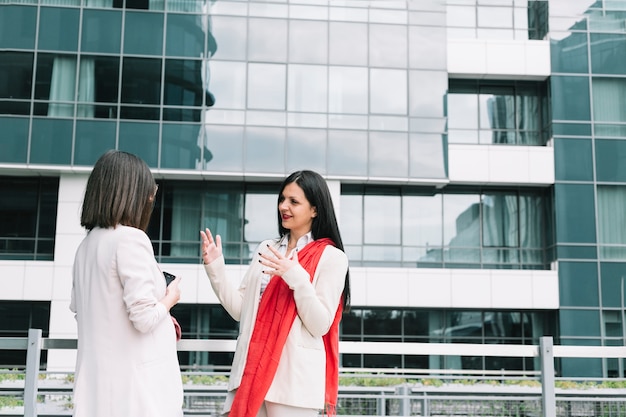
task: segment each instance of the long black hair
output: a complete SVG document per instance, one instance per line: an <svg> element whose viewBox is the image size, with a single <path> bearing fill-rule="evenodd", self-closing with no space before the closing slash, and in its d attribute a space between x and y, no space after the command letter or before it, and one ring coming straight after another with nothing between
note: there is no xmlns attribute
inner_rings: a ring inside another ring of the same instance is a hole
<svg viewBox="0 0 626 417"><path fill-rule="evenodd" d="M280 203L281 196L286 186L292 183L296 183L303 191L310 205L316 208L316 215L312 220L311 234L314 240L322 238L330 238L333 242L335 247L345 252L338 225L331 195L326 182L318 173L308 170L302 170L291 173L283 182L278 193L278 202ZM344 311L348 311L350 304L350 293L349 268L346 273L344 288L342 296ZM290 231L283 227L280 211L278 209L277 214L279 234L282 238Z"/></svg>

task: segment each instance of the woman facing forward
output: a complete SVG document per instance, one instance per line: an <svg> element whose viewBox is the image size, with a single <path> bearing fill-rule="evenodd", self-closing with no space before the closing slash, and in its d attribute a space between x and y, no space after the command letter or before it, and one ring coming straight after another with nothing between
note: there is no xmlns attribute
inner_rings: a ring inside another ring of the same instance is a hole
<svg viewBox="0 0 626 417"><path fill-rule="evenodd" d="M282 184L278 197L278 226L280 238L262 242L239 286L232 285L226 277L220 235L213 236L209 229L201 231L203 263L212 286L222 305L235 320L240 321L239 336L233 361L224 413L230 417L295 417L316 416L322 408L329 414L335 414L338 388L338 328L343 309L348 308L350 299L348 260L344 252L330 193L324 179L317 173L310 171L298 171L287 177Z"/></svg>
<svg viewBox="0 0 626 417"><path fill-rule="evenodd" d="M166 287L165 279L155 259L152 245L146 233L157 189L153 176L145 162L134 155L119 151L109 151L100 157L88 179L81 215L81 223L88 231L75 256L70 309L75 313L78 327L78 343L74 390L74 417L182 417L183 389L176 347L176 332L169 311L180 299L179 277Z"/></svg>

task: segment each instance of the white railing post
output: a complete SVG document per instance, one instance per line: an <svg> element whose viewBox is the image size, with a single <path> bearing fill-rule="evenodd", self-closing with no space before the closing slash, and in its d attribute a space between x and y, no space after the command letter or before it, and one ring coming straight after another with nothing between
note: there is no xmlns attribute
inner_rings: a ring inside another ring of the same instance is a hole
<svg viewBox="0 0 626 417"><path fill-rule="evenodd" d="M541 371L542 403L543 417L556 417L555 375L553 341L552 337L545 336L540 338L540 345Z"/></svg>
<svg viewBox="0 0 626 417"><path fill-rule="evenodd" d="M29 329L28 334L28 339L26 363L26 370L24 390L24 417L37 417L37 398L39 369L42 344L42 329Z"/></svg>

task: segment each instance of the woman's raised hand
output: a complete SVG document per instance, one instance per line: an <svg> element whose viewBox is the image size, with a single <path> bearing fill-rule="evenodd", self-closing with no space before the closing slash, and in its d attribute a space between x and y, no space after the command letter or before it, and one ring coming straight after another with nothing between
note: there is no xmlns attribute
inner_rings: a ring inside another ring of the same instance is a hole
<svg viewBox="0 0 626 417"><path fill-rule="evenodd" d="M221 235L216 235L214 240L209 228L206 228L205 231L200 231L201 239L201 254L204 264L208 264L221 256L222 254Z"/></svg>

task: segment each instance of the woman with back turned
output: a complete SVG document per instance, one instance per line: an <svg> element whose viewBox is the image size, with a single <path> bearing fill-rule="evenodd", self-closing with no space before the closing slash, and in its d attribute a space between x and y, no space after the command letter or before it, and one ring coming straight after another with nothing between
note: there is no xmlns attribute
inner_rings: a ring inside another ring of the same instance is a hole
<svg viewBox="0 0 626 417"><path fill-rule="evenodd" d="M74 417L182 417L183 389L176 347L176 331L169 310L180 300L179 277L167 286L162 272L155 259L152 245L146 233L158 187L147 165L135 155L119 151L107 151L96 163L88 179L81 215L81 224L88 232L78 249L75 258L70 309L75 313L78 327L78 346L74 388Z"/></svg>
<svg viewBox="0 0 626 417"><path fill-rule="evenodd" d="M287 177L282 184L278 195L277 210L279 238L262 242L239 286L231 285L226 276L220 235L213 236L209 229L201 232L203 262L212 286L221 303L233 318L240 322L240 332L233 361L224 413L230 417L314 417L323 409L328 414L334 415L337 402L338 384L338 329L343 309L348 308L350 291L349 286L348 259L345 255L329 190L325 181L319 174L311 171L298 171Z"/></svg>

